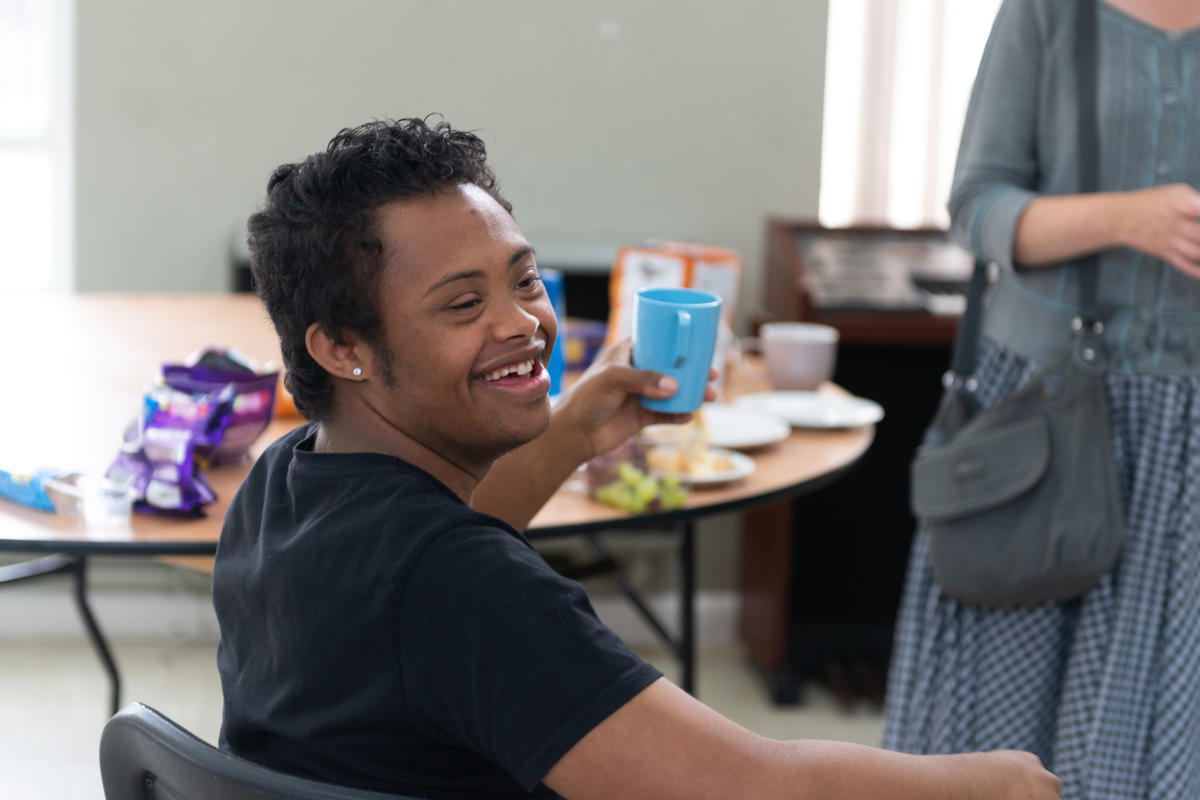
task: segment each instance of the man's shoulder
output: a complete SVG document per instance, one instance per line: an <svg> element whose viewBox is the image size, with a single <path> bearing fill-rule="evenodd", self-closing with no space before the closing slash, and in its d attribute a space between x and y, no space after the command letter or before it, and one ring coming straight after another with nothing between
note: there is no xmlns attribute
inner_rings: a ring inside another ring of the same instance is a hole
<svg viewBox="0 0 1200 800"><path fill-rule="evenodd" d="M414 556L448 530L489 525L485 516L476 513L433 477L395 457L369 453L315 454L311 451L312 426L305 426L280 438L266 449L232 501L224 523L217 561L242 553L256 560L265 554L307 559L331 557L351 558L360 553L371 563L396 565Z"/></svg>
<svg viewBox="0 0 1200 800"><path fill-rule="evenodd" d="M552 569L524 536L499 519L467 509L427 531L410 551L404 575L405 585L427 595L452 596L462 608L476 603L493 604L520 597L522 602L532 602L539 597L561 597L567 591L563 584L566 580Z"/></svg>

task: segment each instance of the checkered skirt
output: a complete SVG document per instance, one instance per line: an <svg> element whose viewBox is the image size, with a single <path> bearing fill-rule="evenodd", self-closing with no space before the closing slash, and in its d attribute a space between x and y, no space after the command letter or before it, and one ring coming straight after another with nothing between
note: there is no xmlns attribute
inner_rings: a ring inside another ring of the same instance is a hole
<svg viewBox="0 0 1200 800"><path fill-rule="evenodd" d="M906 752L941 753L1009 748L1035 751L1063 780L1066 800L1200 799L1200 514L1196 486L1200 478L1200 376L1108 375L1107 382L1114 441L1128 534L1119 566L1079 600L1009 611L963 605L941 595L933 579L927 532L917 530L896 631L884 732L885 747ZM982 401L988 406L1018 388L1037 368L1027 360L986 341L981 344L978 374Z"/></svg>

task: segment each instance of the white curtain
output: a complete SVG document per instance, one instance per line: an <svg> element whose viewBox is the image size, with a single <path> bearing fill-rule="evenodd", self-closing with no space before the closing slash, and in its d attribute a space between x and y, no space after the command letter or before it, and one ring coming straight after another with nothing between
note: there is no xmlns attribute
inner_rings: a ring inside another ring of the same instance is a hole
<svg viewBox="0 0 1200 800"><path fill-rule="evenodd" d="M819 219L827 228L869 223L901 228L949 226L946 205L962 123L977 65L1000 0L830 0L827 48Z"/></svg>
<svg viewBox="0 0 1200 800"><path fill-rule="evenodd" d="M68 289L72 287L73 231L71 208L70 83L71 63L70 0L0 0L0 290L31 289Z"/></svg>

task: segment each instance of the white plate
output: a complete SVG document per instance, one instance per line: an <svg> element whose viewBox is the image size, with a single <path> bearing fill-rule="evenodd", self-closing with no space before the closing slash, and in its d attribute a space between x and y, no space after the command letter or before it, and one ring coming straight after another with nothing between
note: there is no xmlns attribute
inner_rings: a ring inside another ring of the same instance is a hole
<svg viewBox="0 0 1200 800"><path fill-rule="evenodd" d="M860 397L812 392L788 391L777 391L743 395L735 400L735 404L777 415L796 427L811 428L845 428L877 423L884 418L884 410L878 403Z"/></svg>
<svg viewBox="0 0 1200 800"><path fill-rule="evenodd" d="M710 403L702 405L701 414L708 433L708 441L711 446L736 449L747 449L761 447L786 439L790 434L790 424L782 418L772 414L750 408Z"/></svg>
<svg viewBox="0 0 1200 800"><path fill-rule="evenodd" d="M713 454L726 457L731 461L729 469L698 474L686 473L675 474L671 472L670 476L677 477L682 484L693 487L720 484L746 477L755 471L755 462L750 456L734 451L716 447L709 447L708 451ZM655 473L661 476L667 476L663 473Z"/></svg>

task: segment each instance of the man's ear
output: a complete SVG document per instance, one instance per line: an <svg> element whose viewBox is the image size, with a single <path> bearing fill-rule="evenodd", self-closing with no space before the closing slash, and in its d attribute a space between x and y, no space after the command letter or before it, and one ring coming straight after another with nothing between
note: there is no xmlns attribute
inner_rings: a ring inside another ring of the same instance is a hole
<svg viewBox="0 0 1200 800"><path fill-rule="evenodd" d="M352 381L363 381L368 377L366 368L369 357L365 350L364 343L351 333L342 334L342 342L334 337L318 322L313 322L306 331L306 342L307 350L314 360L332 376Z"/></svg>

